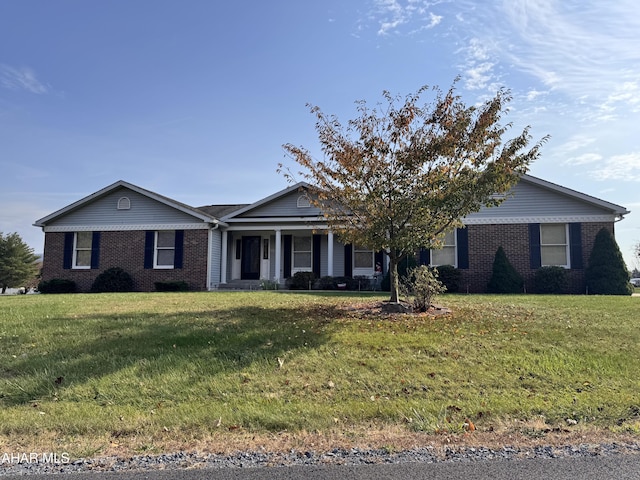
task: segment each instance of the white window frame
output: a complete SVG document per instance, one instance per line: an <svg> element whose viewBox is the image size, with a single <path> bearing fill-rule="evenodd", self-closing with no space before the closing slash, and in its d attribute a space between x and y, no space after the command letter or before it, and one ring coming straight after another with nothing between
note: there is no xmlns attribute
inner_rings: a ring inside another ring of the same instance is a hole
<svg viewBox="0 0 640 480"><path fill-rule="evenodd" d="M131 203L129 198L125 196L120 198L117 203L117 209L120 210L129 210L131 207Z"/></svg>
<svg viewBox="0 0 640 480"><path fill-rule="evenodd" d="M74 235L73 253L72 266L73 269L91 269L91 253L93 245L93 232L76 232ZM89 265L78 265L79 256L78 253L81 252L89 252ZM78 247L78 236L81 235L85 235L85 234L89 236L89 247Z"/></svg>
<svg viewBox="0 0 640 480"><path fill-rule="evenodd" d="M457 233L457 229L455 229L451 232L447 232L447 235L452 233L453 243L451 244L446 243L446 234L443 240L444 243L441 248L437 249L430 249L430 261L429 265L434 267L444 265L453 265L456 269L458 266L458 256ZM442 252L446 249L453 249L454 260L453 264L449 263L438 263L433 257Z"/></svg>
<svg viewBox="0 0 640 480"><path fill-rule="evenodd" d="M374 275L375 271L375 252L372 250L354 245L352 251L352 276L366 276L370 277ZM356 267L356 259L357 253L370 253L371 257L371 267Z"/></svg>
<svg viewBox="0 0 640 480"><path fill-rule="evenodd" d="M154 269L175 269L175 230L162 230L155 232L154 245ZM167 251L169 250L173 252L173 259L171 264L158 264L158 257L160 251ZM171 233L173 236L173 246L159 246L159 241L158 243L160 233Z"/></svg>
<svg viewBox="0 0 640 480"><path fill-rule="evenodd" d="M292 275L298 272L303 272L312 271L313 267L313 237L305 235L293 235L292 240L291 250L292 260L291 264L292 268ZM309 267L296 267L295 264L296 254L306 253L308 252L309 258ZM309 250L296 250L296 245L295 238L309 238L310 248Z"/></svg>
<svg viewBox="0 0 640 480"><path fill-rule="evenodd" d="M570 253L569 230L569 224L548 223L546 224L540 224L540 254L541 266L558 266L566 269L570 269ZM543 243L543 231L542 231L545 226L558 226L560 225L564 226L565 232L565 243L547 244ZM565 249L565 264L548 264L544 262L543 255L543 251L544 247L559 247L564 245Z"/></svg>
<svg viewBox="0 0 640 480"><path fill-rule="evenodd" d="M311 203L307 195L300 195L297 199L297 208L309 208L311 207Z"/></svg>

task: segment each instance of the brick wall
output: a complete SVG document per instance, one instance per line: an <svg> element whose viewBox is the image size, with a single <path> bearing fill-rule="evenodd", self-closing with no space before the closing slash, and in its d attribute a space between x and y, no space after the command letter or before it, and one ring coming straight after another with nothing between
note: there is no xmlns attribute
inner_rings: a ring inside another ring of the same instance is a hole
<svg viewBox="0 0 640 480"><path fill-rule="evenodd" d="M533 281L535 270L530 269L529 250L529 237L528 224L504 224L500 225L468 225L469 253L469 269L461 270L462 276L460 287L461 292L480 293L486 292L486 288L491 276L494 258L498 247L502 246L510 262L525 280L525 287L528 292L533 292ZM597 232L604 227L613 232L613 223L583 223L581 232L582 246L583 269L572 269L567 271L571 293L585 293L584 274Z"/></svg>
<svg viewBox="0 0 640 480"><path fill-rule="evenodd" d="M121 267L133 277L135 291L155 291L154 282L165 281L184 281L188 283L191 290L207 290L207 274L208 230L184 230L183 269L144 269L145 231L127 231L101 232L100 247L100 265L98 269L63 269L64 233L46 233L42 274L43 281L58 278L73 280L81 292L88 292L97 275L111 267Z"/></svg>

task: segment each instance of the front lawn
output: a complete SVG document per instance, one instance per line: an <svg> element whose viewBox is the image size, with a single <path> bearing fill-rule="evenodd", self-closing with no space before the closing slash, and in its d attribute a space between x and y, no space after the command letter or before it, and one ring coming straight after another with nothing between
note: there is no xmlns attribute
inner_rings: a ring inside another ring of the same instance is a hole
<svg viewBox="0 0 640 480"><path fill-rule="evenodd" d="M453 312L444 316L374 316L350 307L386 297L369 295L256 292L203 293L39 295L0 297L0 442L7 448L65 450L76 456L97 455L115 451L138 452L201 448L275 440L290 448L286 441L325 435L366 442L367 433L381 437L391 447L399 434L464 434L469 419L478 433L495 431L544 436L548 432L579 429L639 435L640 429L640 331L638 323L640 297L444 295L437 300Z"/></svg>

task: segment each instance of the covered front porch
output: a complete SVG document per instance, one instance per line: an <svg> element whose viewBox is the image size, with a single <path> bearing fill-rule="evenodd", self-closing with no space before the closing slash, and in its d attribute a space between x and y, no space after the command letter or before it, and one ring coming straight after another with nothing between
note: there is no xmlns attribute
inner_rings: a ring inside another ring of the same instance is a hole
<svg viewBox="0 0 640 480"><path fill-rule="evenodd" d="M248 282L265 280L281 284L297 272L313 272L317 278L324 277L372 277L377 273L382 273L383 256L372 251L341 243L330 229L320 230L316 227L303 227L297 225L270 229L251 229L231 228L222 231L221 272L220 284L226 284L236 281Z"/></svg>

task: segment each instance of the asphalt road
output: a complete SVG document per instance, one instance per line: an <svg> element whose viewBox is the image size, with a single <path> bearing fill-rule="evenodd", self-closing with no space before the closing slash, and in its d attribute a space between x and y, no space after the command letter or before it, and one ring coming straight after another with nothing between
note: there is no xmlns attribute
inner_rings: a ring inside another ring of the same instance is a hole
<svg viewBox="0 0 640 480"><path fill-rule="evenodd" d="M452 480L464 479L485 480L606 480L640 480L640 455L620 455L603 457L579 457L552 459L537 459L443 463L409 463L359 466L306 466L214 469L196 470L174 470L135 472L108 472L10 476L0 475L1 480L181 480L237 480L336 480L340 479L359 480Z"/></svg>

